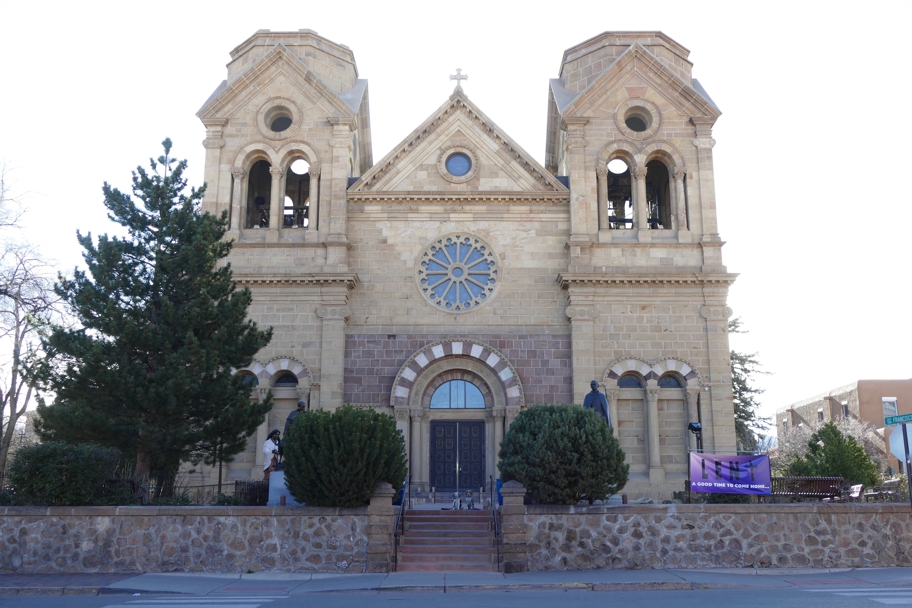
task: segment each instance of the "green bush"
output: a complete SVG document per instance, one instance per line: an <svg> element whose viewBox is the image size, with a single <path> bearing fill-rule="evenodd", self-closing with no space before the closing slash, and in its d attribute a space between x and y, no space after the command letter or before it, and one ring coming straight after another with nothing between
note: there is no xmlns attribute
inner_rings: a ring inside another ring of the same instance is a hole
<svg viewBox="0 0 912 608"><path fill-rule="evenodd" d="M581 500L603 500L620 491L628 481L629 465L624 463L625 456L612 432L599 415L578 405L537 405L520 412L512 423L501 444L499 465L503 481L516 480L523 484L531 498L540 504L575 504Z"/></svg>
<svg viewBox="0 0 912 608"><path fill-rule="evenodd" d="M232 494L218 493L212 500L212 505L223 506L244 506L245 504L244 499L240 496Z"/></svg>
<svg viewBox="0 0 912 608"><path fill-rule="evenodd" d="M402 486L407 470L404 439L396 428L395 421L391 416L370 410L345 406L332 413L325 411L314 411L296 416L288 435L283 442L286 486L297 501L316 506L353 508L366 505L378 484L384 480L396 488Z"/></svg>
<svg viewBox="0 0 912 608"><path fill-rule="evenodd" d="M835 476L843 478L846 485L863 484L867 486L874 486L878 484L880 476L874 463L854 437L841 432L832 420L812 434L808 444L808 452L793 461L788 468L788 475L801 476Z"/></svg>
<svg viewBox="0 0 912 608"><path fill-rule="evenodd" d="M69 506L111 504L112 498L107 496L104 487L105 481L114 475L120 460L120 453L117 449L105 448L89 444L70 444L54 442L49 442L21 448L16 454L10 467L9 484L14 490L17 502L33 505L54 506Z"/></svg>

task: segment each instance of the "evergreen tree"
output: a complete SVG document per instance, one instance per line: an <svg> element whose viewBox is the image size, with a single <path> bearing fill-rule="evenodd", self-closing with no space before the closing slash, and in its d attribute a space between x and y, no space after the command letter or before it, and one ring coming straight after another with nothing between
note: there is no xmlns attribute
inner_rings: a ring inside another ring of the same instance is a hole
<svg viewBox="0 0 912 608"><path fill-rule="evenodd" d="M272 406L271 394L262 402L251 401L252 388L231 370L249 365L254 354L268 344L273 330L262 331L245 317L252 298L249 289L236 289L229 264L224 263L232 244L223 240L226 228L226 213L219 218L199 211L205 186L186 195L185 162L170 158L171 140L165 139L163 156L151 161L151 173L139 166L133 174L133 194L141 203L105 183L103 192L110 219L127 230L124 237L101 235L95 244L91 234L78 234L87 271L76 269L72 279L61 278L55 289L80 325L77 329L56 326L43 341L47 356L34 375L43 390L55 396L52 405L40 403L37 430L43 439L71 442L90 442L120 449L128 458L135 457L137 476L144 479L153 471L164 471L173 476L182 461L190 459L224 460L241 451Z"/></svg>
<svg viewBox="0 0 912 608"><path fill-rule="evenodd" d="M842 477L848 486L860 483L870 486L875 486L880 478L875 464L854 437L842 433L833 421L829 421L813 434L808 442L808 450L803 457L794 459L788 471L788 475L807 476L835 476Z"/></svg>
<svg viewBox="0 0 912 608"><path fill-rule="evenodd" d="M758 412L760 405L758 398L765 390L755 387L755 375L768 373L761 370L761 365L757 358L757 353L746 354L731 350L730 354L736 436L739 450L749 451L758 449L759 443L758 432L767 429L769 424L767 419L759 416ZM740 317L729 320L728 327L729 333L746 333L741 327Z"/></svg>

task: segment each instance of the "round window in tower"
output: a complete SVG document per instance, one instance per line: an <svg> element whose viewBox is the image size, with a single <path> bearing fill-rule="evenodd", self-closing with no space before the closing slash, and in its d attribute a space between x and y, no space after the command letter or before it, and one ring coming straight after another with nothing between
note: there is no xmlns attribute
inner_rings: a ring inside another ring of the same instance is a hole
<svg viewBox="0 0 912 608"><path fill-rule="evenodd" d="M445 164L447 170L452 176L461 177L467 175L470 171L472 167L472 162L469 156L461 152L451 154L447 158Z"/></svg>

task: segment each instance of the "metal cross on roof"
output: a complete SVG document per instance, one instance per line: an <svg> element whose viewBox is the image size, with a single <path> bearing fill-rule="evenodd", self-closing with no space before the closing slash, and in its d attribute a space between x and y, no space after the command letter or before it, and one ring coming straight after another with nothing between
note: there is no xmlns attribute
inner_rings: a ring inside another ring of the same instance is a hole
<svg viewBox="0 0 912 608"><path fill-rule="evenodd" d="M467 80L469 75L463 75L460 68L456 68L456 75L450 75L449 78L451 80L456 80L456 86L455 90L462 90L461 83L462 80Z"/></svg>

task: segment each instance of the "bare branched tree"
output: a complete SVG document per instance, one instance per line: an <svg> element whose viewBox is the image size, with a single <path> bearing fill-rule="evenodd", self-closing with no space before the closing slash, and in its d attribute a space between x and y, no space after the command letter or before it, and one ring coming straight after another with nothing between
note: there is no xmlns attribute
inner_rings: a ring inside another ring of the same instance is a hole
<svg viewBox="0 0 912 608"><path fill-rule="evenodd" d="M0 475L5 471L10 449L16 436L16 430L22 423L34 391L26 376L30 362L37 354L39 332L58 311L58 298L54 291L54 272L48 263L44 261L35 247L9 240L0 242ZM22 215L22 197L12 195L8 166L0 162L0 228L17 227Z"/></svg>

